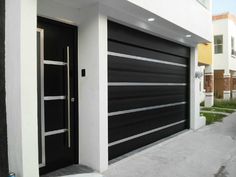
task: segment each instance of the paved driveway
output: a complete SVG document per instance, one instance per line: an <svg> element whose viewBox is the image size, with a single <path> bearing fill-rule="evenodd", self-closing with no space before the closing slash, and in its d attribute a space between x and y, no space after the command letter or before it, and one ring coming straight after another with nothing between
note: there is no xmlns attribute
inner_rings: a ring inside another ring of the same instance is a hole
<svg viewBox="0 0 236 177"><path fill-rule="evenodd" d="M155 145L129 157L112 164L104 174L105 177L236 177L236 113L226 117L222 123L217 123L203 128L197 131L189 131L159 144Z"/></svg>

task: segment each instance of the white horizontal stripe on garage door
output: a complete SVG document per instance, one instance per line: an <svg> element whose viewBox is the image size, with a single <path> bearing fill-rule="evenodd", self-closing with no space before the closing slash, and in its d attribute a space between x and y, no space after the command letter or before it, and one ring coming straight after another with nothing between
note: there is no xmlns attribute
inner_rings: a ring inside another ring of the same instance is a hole
<svg viewBox="0 0 236 177"><path fill-rule="evenodd" d="M121 140L116 141L111 143L109 143L109 147L125 142L130 140L144 136L158 131L171 127L177 125L181 124L187 121L185 120L184 120L174 123L164 126L148 131L138 134L134 135L135 136L131 136L127 138L125 138Z"/></svg>
<svg viewBox="0 0 236 177"><path fill-rule="evenodd" d="M173 103L161 105L147 107L139 108L128 110L120 111L112 112L108 114L109 117L119 115L131 113L133 113L137 112L150 110L162 108L175 106L182 105L186 104L186 102L180 102L176 103Z"/></svg>
<svg viewBox="0 0 236 177"><path fill-rule="evenodd" d="M113 56L124 58L129 59L143 61L157 63L163 64L176 66L183 67L187 67L187 65L183 64L176 63L172 62L164 61L156 59L143 57L131 55L118 53L108 51L108 55Z"/></svg>
<svg viewBox="0 0 236 177"><path fill-rule="evenodd" d="M109 81L108 86L187 86L187 84L185 83L147 83L131 82L110 82Z"/></svg>

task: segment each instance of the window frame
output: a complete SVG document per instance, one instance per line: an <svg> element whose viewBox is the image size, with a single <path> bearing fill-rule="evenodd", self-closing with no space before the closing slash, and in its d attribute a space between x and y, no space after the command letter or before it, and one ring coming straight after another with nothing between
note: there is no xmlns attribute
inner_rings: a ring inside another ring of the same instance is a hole
<svg viewBox="0 0 236 177"><path fill-rule="evenodd" d="M236 58L236 54L235 45L235 37L233 36L231 36L231 56L235 58Z"/></svg>
<svg viewBox="0 0 236 177"><path fill-rule="evenodd" d="M224 38L222 34L218 34L220 35L214 35L214 54L223 54L224 51L223 50L224 42ZM216 41L216 37L221 37L222 43L217 43ZM215 50L219 48L216 47L221 47L221 51Z"/></svg>

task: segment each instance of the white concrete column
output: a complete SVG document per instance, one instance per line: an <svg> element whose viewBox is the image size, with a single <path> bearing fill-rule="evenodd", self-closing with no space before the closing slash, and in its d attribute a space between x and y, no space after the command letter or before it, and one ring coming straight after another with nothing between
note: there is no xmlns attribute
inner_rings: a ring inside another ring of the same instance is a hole
<svg viewBox="0 0 236 177"><path fill-rule="evenodd" d="M107 74L107 25L107 18L99 13L99 5L96 4L80 11L80 16L82 20L79 26L79 70L84 69L86 70L86 77L81 77L80 75L79 82L79 150L79 155L80 163L91 167L100 172L106 170L108 167L108 96L107 85L108 87Z"/></svg>
<svg viewBox="0 0 236 177"><path fill-rule="evenodd" d="M206 91L205 92L205 107L212 107L214 104L214 70L212 66L213 65L210 65L205 67L205 74L204 74L205 76L204 83Z"/></svg>
<svg viewBox="0 0 236 177"><path fill-rule="evenodd" d="M200 94L199 85L200 79L196 78L195 75L195 74L198 70L198 64L197 47L193 48L191 48L191 56L190 61L191 59L190 70L191 70L190 77L191 90L190 91L190 128L194 130L195 130L204 126L205 126L206 122L205 117L200 117L200 108L199 99Z"/></svg>
<svg viewBox="0 0 236 177"><path fill-rule="evenodd" d="M37 5L37 0L6 0L6 97L7 115L8 137L8 150L10 171L15 172L17 177L39 177L38 160L38 146L37 123L37 69L36 65L37 61L36 52L36 33L37 21L36 17Z"/></svg>
<svg viewBox="0 0 236 177"><path fill-rule="evenodd" d="M231 98L231 89L230 91L231 87L230 89L231 85L230 83L231 79L231 75L229 71L230 70L225 70L224 75L224 84L223 99L226 100L230 100Z"/></svg>

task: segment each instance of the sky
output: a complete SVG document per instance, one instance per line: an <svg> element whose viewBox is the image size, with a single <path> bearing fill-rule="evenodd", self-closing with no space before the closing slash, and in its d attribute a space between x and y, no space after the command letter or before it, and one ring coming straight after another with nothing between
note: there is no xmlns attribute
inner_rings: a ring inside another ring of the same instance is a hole
<svg viewBox="0 0 236 177"><path fill-rule="evenodd" d="M218 14L224 12L230 12L234 14L235 16L236 14L236 0L212 0L213 4L213 14Z"/></svg>

